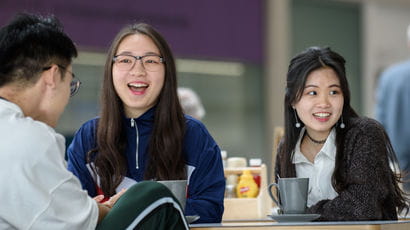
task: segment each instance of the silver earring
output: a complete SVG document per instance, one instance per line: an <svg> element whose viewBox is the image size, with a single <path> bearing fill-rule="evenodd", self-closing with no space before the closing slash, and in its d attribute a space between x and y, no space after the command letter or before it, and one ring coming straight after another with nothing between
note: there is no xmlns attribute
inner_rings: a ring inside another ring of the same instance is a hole
<svg viewBox="0 0 410 230"><path fill-rule="evenodd" d="M295 125L296 128L300 128L301 127L301 123L299 122L297 116L295 108L294 110L293 108L296 122Z"/></svg>
<svg viewBox="0 0 410 230"><path fill-rule="evenodd" d="M341 116L341 119L340 128L343 129L345 128L345 125L343 121L343 116Z"/></svg>

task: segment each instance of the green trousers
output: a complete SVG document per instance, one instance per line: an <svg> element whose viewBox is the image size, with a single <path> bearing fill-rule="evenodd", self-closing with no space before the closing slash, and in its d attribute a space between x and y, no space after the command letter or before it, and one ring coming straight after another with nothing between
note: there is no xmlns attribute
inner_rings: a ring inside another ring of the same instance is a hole
<svg viewBox="0 0 410 230"><path fill-rule="evenodd" d="M185 219L184 214L177 200L165 186L159 183L151 181L143 181L145 182L140 182L131 187L123 194L103 220L97 225L97 230L130 229L140 229L144 230L155 229L157 230L164 229L170 230L175 229L189 229L188 225Z"/></svg>

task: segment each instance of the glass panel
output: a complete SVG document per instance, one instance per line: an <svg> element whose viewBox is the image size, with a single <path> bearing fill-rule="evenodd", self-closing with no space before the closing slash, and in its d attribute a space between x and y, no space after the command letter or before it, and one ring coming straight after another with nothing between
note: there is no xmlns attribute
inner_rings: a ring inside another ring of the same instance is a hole
<svg viewBox="0 0 410 230"><path fill-rule="evenodd" d="M73 67L73 71L78 77L82 82L81 86L79 90L70 100L58 124L56 131L63 134L66 138L66 140L68 146L71 142L72 137L76 130L78 130L83 123L97 115L99 111L99 94L101 86L101 81L103 74L103 66L92 65L74 64Z"/></svg>
<svg viewBox="0 0 410 230"><path fill-rule="evenodd" d="M292 44L292 53L295 54L300 52L310 46L329 46L335 51L341 54L346 60L346 72L351 92L351 104L358 113L362 113L361 90L361 31L361 13L360 4L349 2L347 3L343 2L320 0L292 0L292 24L291 31L293 39Z"/></svg>
<svg viewBox="0 0 410 230"><path fill-rule="evenodd" d="M220 147L228 152L228 157L237 156L241 156L249 158L253 157L262 158L264 151L264 122L262 82L262 72L260 67L251 64L239 63L242 67L244 71L231 71L239 75L232 76L228 73L213 74L199 73L179 72L179 80L178 85L181 87L187 87L193 89L199 96L205 108L206 113L203 122ZM210 72L219 73L214 67ZM224 68L229 68L229 66L224 66Z"/></svg>

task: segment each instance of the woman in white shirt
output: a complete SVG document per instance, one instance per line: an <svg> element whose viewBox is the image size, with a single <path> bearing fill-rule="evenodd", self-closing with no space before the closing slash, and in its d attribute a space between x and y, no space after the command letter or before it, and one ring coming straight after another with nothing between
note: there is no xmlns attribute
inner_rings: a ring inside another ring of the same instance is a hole
<svg viewBox="0 0 410 230"><path fill-rule="evenodd" d="M408 201L397 183L401 181L401 175L394 173L390 167L390 163L396 163L397 161L389 140L382 126L375 120L359 116L350 105L350 93L345 71L345 61L343 57L328 48L311 47L294 57L291 61L287 76L287 85L285 97L285 134L279 145L275 171L275 178L282 177L309 177L308 213L317 213L322 216L317 220L378 220L397 219L397 210L409 209Z"/></svg>

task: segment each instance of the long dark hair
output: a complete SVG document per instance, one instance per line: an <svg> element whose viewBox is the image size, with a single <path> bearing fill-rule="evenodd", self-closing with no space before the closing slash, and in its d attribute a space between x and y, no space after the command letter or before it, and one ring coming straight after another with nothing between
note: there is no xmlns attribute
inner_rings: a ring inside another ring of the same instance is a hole
<svg viewBox="0 0 410 230"><path fill-rule="evenodd" d="M299 101L302 95L308 75L315 70L325 67L332 68L336 73L339 79L342 92L343 92L344 102L342 117L349 118L358 116L357 114L350 105L350 93L345 71L345 61L343 57L327 48L312 47L297 55L291 60L287 76L287 83L285 95L285 133L283 142L280 149L281 158L283 167L281 167L281 177L294 177L295 175L294 167L286 167L291 166L295 147L299 136L300 128L295 127L296 119L292 105ZM340 162L343 150L344 133L347 129L342 129L338 126L336 126L336 139L337 153L336 166L333 178L333 185L335 186L334 180L340 177L341 174L338 162ZM349 126L349 122L346 118L344 122L347 128ZM303 123L299 118L299 122L303 125ZM336 192L340 188L335 188Z"/></svg>
<svg viewBox="0 0 410 230"><path fill-rule="evenodd" d="M126 135L122 120L124 116L124 111L123 104L121 100L114 89L112 73L113 59L119 45L125 37L135 34L142 34L148 36L158 48L165 61L165 73L164 84L160 94L157 100L153 129L149 143L148 149L149 155L149 161L145 169L144 176L145 179L156 179L160 180L173 179L186 179L185 160L182 151L183 140L185 129L185 119L177 95L177 83L176 70L174 58L170 49L164 38L150 25L141 23L126 26L118 33L112 43L107 56L101 97L101 107L102 107L97 129L97 148L89 152L89 159L93 159L95 165L95 169L100 178L101 188L105 195L111 195L115 193L115 189L121 182L127 170L126 160L123 154L126 148ZM93 158L95 152L99 152Z"/></svg>
<svg viewBox="0 0 410 230"><path fill-rule="evenodd" d="M346 132L349 128L349 124L350 118L359 117L350 104L350 92L345 70L345 60L342 56L328 48L311 47L292 58L288 69L287 78L287 83L284 102L285 133L280 145L278 155L279 164L281 165L279 173L276 177L296 177L295 167L292 162L295 147L299 137L300 129L295 126L297 117L292 106L301 99L304 88L307 78L311 72L321 68L330 68L334 70L340 82L340 86L343 93L344 101L342 115L345 128L340 128L339 122L335 124L336 136L336 151L335 168L332 177L332 184L335 190L339 193L346 188L347 184L343 177L343 170L342 166L344 147L344 143ZM396 206L401 210L406 207L405 203L405 199L401 190L398 186L398 182L402 182L400 173L396 174L392 173L392 179L394 182L394 197ZM390 162L396 163L397 160L387 134L385 134L386 140L387 156ZM302 121L298 119L302 126L304 125Z"/></svg>

